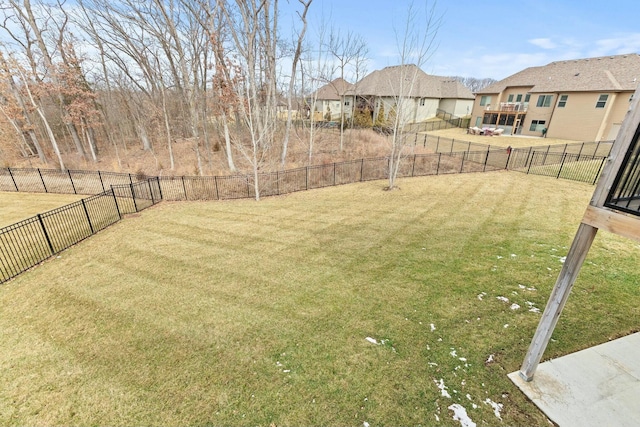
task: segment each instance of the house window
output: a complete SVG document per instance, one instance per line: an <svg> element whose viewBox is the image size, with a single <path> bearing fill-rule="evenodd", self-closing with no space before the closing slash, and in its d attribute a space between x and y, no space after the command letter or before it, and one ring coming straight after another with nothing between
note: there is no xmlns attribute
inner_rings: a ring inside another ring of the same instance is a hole
<svg viewBox="0 0 640 427"><path fill-rule="evenodd" d="M596 108L604 108L608 99L608 94L602 94L604 95L600 95L597 103L596 104Z"/></svg>
<svg viewBox="0 0 640 427"><path fill-rule="evenodd" d="M421 98L420 101L420 106L424 106L425 104L425 98Z"/></svg>
<svg viewBox="0 0 640 427"><path fill-rule="evenodd" d="M522 94L517 94L516 98L516 102L521 102L522 100Z"/></svg>
<svg viewBox="0 0 640 427"><path fill-rule="evenodd" d="M491 96L481 96L480 102L480 106L485 106L490 104L491 100Z"/></svg>
<svg viewBox="0 0 640 427"><path fill-rule="evenodd" d="M514 98L514 94L509 94L508 99L507 103L508 102L513 102Z"/></svg>
<svg viewBox="0 0 640 427"><path fill-rule="evenodd" d="M540 107L550 107L552 101L553 95L540 95L538 98L537 105L535 106Z"/></svg>
<svg viewBox="0 0 640 427"><path fill-rule="evenodd" d="M535 132L542 132L543 128L545 128L546 121L544 120L532 120L529 130Z"/></svg>
<svg viewBox="0 0 640 427"><path fill-rule="evenodd" d="M350 101L346 100L348 101L345 101L344 105L347 106L351 105L350 104Z"/></svg>
<svg viewBox="0 0 640 427"><path fill-rule="evenodd" d="M526 94L525 97L524 102L527 103L530 101L530 94Z"/></svg>
<svg viewBox="0 0 640 427"><path fill-rule="evenodd" d="M561 95L559 99L558 106L560 108L564 108L566 105L568 99L568 95Z"/></svg>

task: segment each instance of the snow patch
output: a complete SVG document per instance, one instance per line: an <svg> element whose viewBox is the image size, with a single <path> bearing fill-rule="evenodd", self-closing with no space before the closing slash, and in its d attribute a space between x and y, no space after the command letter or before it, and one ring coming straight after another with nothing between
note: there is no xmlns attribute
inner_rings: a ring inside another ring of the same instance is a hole
<svg viewBox="0 0 640 427"><path fill-rule="evenodd" d="M518 310L520 307L521 306L516 303L513 303L510 307L511 310Z"/></svg>
<svg viewBox="0 0 640 427"><path fill-rule="evenodd" d="M486 364L490 363L494 361L494 354L490 354L485 362Z"/></svg>
<svg viewBox="0 0 640 427"><path fill-rule="evenodd" d="M481 300L482 301L484 296L488 295L487 294L486 292L483 292L477 295L478 300Z"/></svg>
<svg viewBox="0 0 640 427"><path fill-rule="evenodd" d="M459 421L462 427L476 427L476 423L471 420L467 414L466 409L462 405L458 404L452 404L447 408L454 412L453 420Z"/></svg>
<svg viewBox="0 0 640 427"><path fill-rule="evenodd" d="M452 352L451 350L450 354L452 357L457 357L457 354L455 349L453 348L451 348Z"/></svg>
<svg viewBox="0 0 640 427"><path fill-rule="evenodd" d="M499 419L501 420L501 411L503 408L503 404L494 402L490 399L488 398L483 402L487 404L488 404L493 408L495 416Z"/></svg>
<svg viewBox="0 0 640 427"><path fill-rule="evenodd" d="M435 331L436 329L435 325L432 323L430 325L431 332Z"/></svg>
<svg viewBox="0 0 640 427"><path fill-rule="evenodd" d="M447 388L444 384L443 379L440 379L440 381L434 380L434 381L440 390L443 397L451 398L450 394L448 393Z"/></svg>
<svg viewBox="0 0 640 427"><path fill-rule="evenodd" d="M509 299L503 296L499 296L495 298L506 303L510 302L509 301Z"/></svg>
<svg viewBox="0 0 640 427"><path fill-rule="evenodd" d="M373 344L378 344L377 340L371 337L366 337L365 339L369 342Z"/></svg>

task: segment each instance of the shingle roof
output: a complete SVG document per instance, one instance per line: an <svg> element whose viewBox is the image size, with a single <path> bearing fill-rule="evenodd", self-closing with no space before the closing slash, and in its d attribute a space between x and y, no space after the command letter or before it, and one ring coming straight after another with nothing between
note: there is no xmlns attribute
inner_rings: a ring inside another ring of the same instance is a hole
<svg viewBox="0 0 640 427"><path fill-rule="evenodd" d="M355 85L355 90L358 95L365 96L386 96L391 97L400 95L400 84L402 77L407 81L407 85L403 89L408 97L421 98L434 98L439 99L446 98L469 99L474 99L472 92L458 81L448 77L428 75L415 65L391 66L372 72ZM413 85L408 84L415 75L415 81Z"/></svg>
<svg viewBox="0 0 640 427"><path fill-rule="evenodd" d="M317 93L317 100L340 100L341 96L345 94L353 94L352 89L354 85L341 78L337 78L318 89Z"/></svg>
<svg viewBox="0 0 640 427"><path fill-rule="evenodd" d="M526 86L533 86L528 92L535 93L597 91L634 91L640 82L640 54L632 54L591 58L552 62L545 66L531 67L512 75L489 86L479 91L478 94L491 94L503 92L507 87Z"/></svg>

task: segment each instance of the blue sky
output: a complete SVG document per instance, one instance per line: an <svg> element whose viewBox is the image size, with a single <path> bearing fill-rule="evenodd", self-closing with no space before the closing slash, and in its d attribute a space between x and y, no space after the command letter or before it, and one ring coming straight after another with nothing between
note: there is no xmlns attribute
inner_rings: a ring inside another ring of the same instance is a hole
<svg viewBox="0 0 640 427"><path fill-rule="evenodd" d="M436 38L437 47L423 68L425 72L437 75L457 75L469 77L502 79L527 67L545 65L552 61L631 53L640 53L640 2L636 0L510 0L440 0L435 4L436 14L443 17ZM351 30L367 40L370 60L366 68L370 71L398 63L394 28L402 28L410 1L405 0L314 0L309 11L308 41L317 37L319 27L324 20L326 26L332 25L343 32ZM298 0L289 0L289 7L298 5ZM424 6L424 1L416 0L413 6ZM283 15L283 25L290 24ZM280 3L286 8L285 0Z"/></svg>

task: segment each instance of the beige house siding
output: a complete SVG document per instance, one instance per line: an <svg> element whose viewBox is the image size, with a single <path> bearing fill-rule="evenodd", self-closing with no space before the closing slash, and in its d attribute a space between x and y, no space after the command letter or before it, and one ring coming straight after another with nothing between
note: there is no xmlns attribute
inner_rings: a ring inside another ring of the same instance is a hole
<svg viewBox="0 0 640 427"><path fill-rule="evenodd" d="M612 107L610 118L601 138L605 140L614 140L617 136L619 130L628 110L629 110L631 97L633 96L633 92L622 92L617 94L616 99Z"/></svg>
<svg viewBox="0 0 640 427"><path fill-rule="evenodd" d="M539 128L544 127L549 129L550 120L552 116L555 106L558 100L557 94L549 93L544 94L531 94L531 96L521 132L522 135L531 136L542 136L542 132L540 129L530 130L533 122L535 121L539 122L544 120L545 124L537 127ZM542 106L538 107L537 104L540 96L553 96L548 107ZM548 136L552 136L549 133Z"/></svg>
<svg viewBox="0 0 640 427"><path fill-rule="evenodd" d="M440 103L438 99L426 98L420 98L422 99L408 100L414 104L414 114L409 121L416 122L423 121L436 116L437 110L439 108Z"/></svg>
<svg viewBox="0 0 640 427"><path fill-rule="evenodd" d="M441 99L439 108L449 113L459 117L463 117L468 116L471 114L474 104L474 100L446 99Z"/></svg>
<svg viewBox="0 0 640 427"><path fill-rule="evenodd" d="M471 123L471 126L475 126L482 127L482 122L485 111L493 105L496 99L498 99L499 95L497 92L493 94L487 94L477 95L473 103ZM488 105L480 105L483 95L488 101Z"/></svg>
<svg viewBox="0 0 640 427"><path fill-rule="evenodd" d="M561 93L557 95L556 106L550 126L548 132L548 137L589 141L612 139L610 133L616 133L614 123L621 123L629 106L629 98L632 94L624 92L619 94L611 93L589 92L585 93ZM605 108L595 108L601 94L609 95ZM560 95L568 95L565 108L557 106Z"/></svg>
<svg viewBox="0 0 640 427"><path fill-rule="evenodd" d="M340 116L341 100L317 100L314 105L314 112L319 112L322 116L324 120L326 115L329 110L331 115L331 120L339 120ZM346 118L350 118L353 110L353 105L354 103L353 96L345 96L345 102L348 102L350 104L344 106L343 110L342 110ZM315 114L314 117L318 117Z"/></svg>

